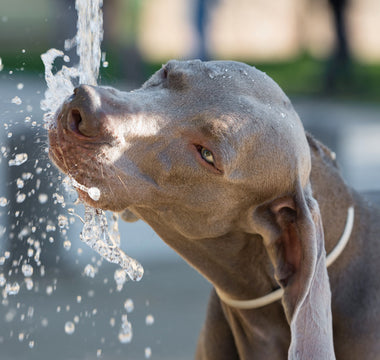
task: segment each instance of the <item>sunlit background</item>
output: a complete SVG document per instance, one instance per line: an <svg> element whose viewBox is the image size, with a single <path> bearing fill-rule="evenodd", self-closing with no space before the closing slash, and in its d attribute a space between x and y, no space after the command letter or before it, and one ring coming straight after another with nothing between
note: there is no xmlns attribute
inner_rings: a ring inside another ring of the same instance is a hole
<svg viewBox="0 0 380 360"><path fill-rule="evenodd" d="M39 104L46 88L40 54L53 47L63 49L65 40L75 36L77 20L74 1L54 0L0 0L0 193L0 292L8 285L19 284L18 294L3 296L0 306L0 360L27 359L154 359L171 360L192 359L198 334L204 317L210 285L176 255L143 223L121 224L122 248L143 263L146 273L141 283L128 282L118 291L114 277L116 266L108 264L99 265L99 256L80 243L81 224L78 218L69 214L68 209L75 207L61 185L63 179L48 161L46 152L47 140ZM104 0L104 27L103 56L99 83L127 90L137 87L170 58L182 59L199 58L206 60L229 59L247 62L268 73L288 94L308 130L335 151L347 183L362 191L380 190L380 2L376 0L146 0ZM131 343L124 343L118 338L122 317L127 314L134 332ZM33 287L26 280L21 268L26 261L34 266ZM28 155L27 161L19 166L10 166L9 161L21 152ZM133 300L135 310L123 306L128 298ZM85 269L89 263L97 271L94 277ZM75 52L71 51L71 65L77 62ZM34 258L41 248L41 264ZM75 211L80 214L83 210L79 205ZM57 219L67 219L68 224Z"/></svg>

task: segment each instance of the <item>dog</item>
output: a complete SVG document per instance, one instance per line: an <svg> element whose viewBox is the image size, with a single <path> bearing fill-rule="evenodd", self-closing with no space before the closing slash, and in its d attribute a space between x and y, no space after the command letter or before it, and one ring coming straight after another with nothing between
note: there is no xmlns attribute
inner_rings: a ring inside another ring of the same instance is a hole
<svg viewBox="0 0 380 360"><path fill-rule="evenodd" d="M100 188L100 199L94 202L84 190L78 190L81 199L92 206L121 213L126 222L141 219L149 224L161 238L212 283L213 287L209 302L206 320L200 335L195 357L199 360L296 359L380 359L380 297L379 256L380 210L347 186L342 178L333 153L325 146L304 131L303 125L287 97L271 78L253 67L233 61L179 61L171 60L139 89L131 92L122 92L110 87L79 86L62 105L49 129L49 155L57 167L83 185Z"/></svg>

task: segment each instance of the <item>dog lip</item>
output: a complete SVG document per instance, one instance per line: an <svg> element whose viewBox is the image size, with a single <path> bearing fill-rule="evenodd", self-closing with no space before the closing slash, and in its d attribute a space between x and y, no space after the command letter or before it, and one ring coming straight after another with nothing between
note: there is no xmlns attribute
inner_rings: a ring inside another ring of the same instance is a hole
<svg viewBox="0 0 380 360"><path fill-rule="evenodd" d="M50 146L48 155L49 157L52 161L61 171L65 172L64 168L63 167L63 162L61 157L57 154L57 151L54 147Z"/></svg>

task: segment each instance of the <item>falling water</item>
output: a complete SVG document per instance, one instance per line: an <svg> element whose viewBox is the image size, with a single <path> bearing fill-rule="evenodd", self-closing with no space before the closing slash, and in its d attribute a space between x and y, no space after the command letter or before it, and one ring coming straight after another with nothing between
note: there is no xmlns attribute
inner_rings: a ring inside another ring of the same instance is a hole
<svg viewBox="0 0 380 360"><path fill-rule="evenodd" d="M0 302L3 325L0 334L0 344L16 339L36 355L44 346L45 332L54 327L53 333L57 330L70 341L78 337L95 341L93 351L97 358L104 358L109 343L114 348L116 339L121 345L132 341L132 320L136 306L128 296L124 296L128 289L124 286L129 279L140 280L144 271L139 263L125 254L120 248L120 238L117 215L107 214L99 209L86 207L83 219L76 213L75 207L70 205L78 200L75 189L85 190L94 201L99 200L101 193L98 187L86 187L71 178L59 178L63 186L67 185L70 190L62 195L51 179L58 177L49 164L44 162L38 152L38 158L23 143L30 134L30 127L40 131L42 125L33 118L34 114L30 99L26 96L29 84L18 81L13 83L18 95L10 92L6 100L14 110L1 113L7 139L15 141L0 145L0 163L17 176L11 174L8 194L0 193L0 215L12 219L5 225L0 224L0 236L6 240L0 258ZM74 38L66 41L64 50L51 49L41 56L44 63L47 88L40 108L44 111L44 127L49 128L64 99L72 95L74 88L82 83L96 85L101 57L104 67L104 54L101 56L100 45L102 38L102 21L101 0L76 0L78 15L78 33ZM81 264L88 254L69 240L69 228L79 217L84 223L80 238L101 255L100 259L95 256ZM111 301L120 301L119 307L111 303L100 312L112 328L112 332L102 326L97 326L96 330L102 334L98 340L87 328L103 322L96 308L89 308L93 300L100 301L104 295L113 294ZM100 274L103 258L120 265L110 277L108 273ZM20 124L29 128L18 137L15 120L8 120L9 114L20 116L24 119ZM85 283L78 277L69 279L65 271L72 271L79 263ZM77 66L72 66L73 61L68 57L68 50L76 48L80 60ZM59 231L64 251L53 251L49 246L58 243L54 237ZM74 251L77 256L74 267L63 262L74 260L65 253ZM42 149L44 141L33 136L32 143ZM145 320L145 326L151 326L155 320L149 315ZM148 346L145 350L145 358L151 357L151 350ZM103 286L99 297L99 287L91 287L99 282ZM73 289L80 289L80 293L71 294ZM137 312L141 310L141 304L136 304ZM39 301L39 297L45 297L43 304ZM54 265L61 264L59 271ZM0 72L3 66L0 57ZM40 92L37 87L36 92L39 98ZM12 69L8 74L14 76Z"/></svg>
<svg viewBox="0 0 380 360"><path fill-rule="evenodd" d="M66 62L68 59L64 52L56 49L51 49L41 56L45 67L45 77L48 88L45 94L45 98L41 103L41 107L45 112L44 118L48 128L53 120L55 115L64 99L72 94L75 87L79 84L97 85L101 55L100 45L103 37L102 4L102 0L76 0L76 7L78 14L77 33L75 37L65 42L65 51L69 50L75 46L80 63L75 67L68 67L64 65L55 75L52 71L53 64L57 57L62 57ZM126 255L119 247L119 236L116 224L109 230L105 214L102 210L93 208L85 205L84 227L80 239L110 262L119 264L132 280L139 281L143 275L143 268L136 260ZM72 186L86 192L95 201L99 200L101 193L97 187L87 187L70 178Z"/></svg>

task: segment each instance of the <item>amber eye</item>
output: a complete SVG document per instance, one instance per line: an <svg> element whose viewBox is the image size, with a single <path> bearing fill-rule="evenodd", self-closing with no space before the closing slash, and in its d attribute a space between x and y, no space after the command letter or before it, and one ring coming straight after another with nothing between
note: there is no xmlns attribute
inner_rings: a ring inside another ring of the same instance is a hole
<svg viewBox="0 0 380 360"><path fill-rule="evenodd" d="M201 156L204 160L210 164L215 165L214 162L214 157L211 151L203 147L200 147L199 151L200 151Z"/></svg>

